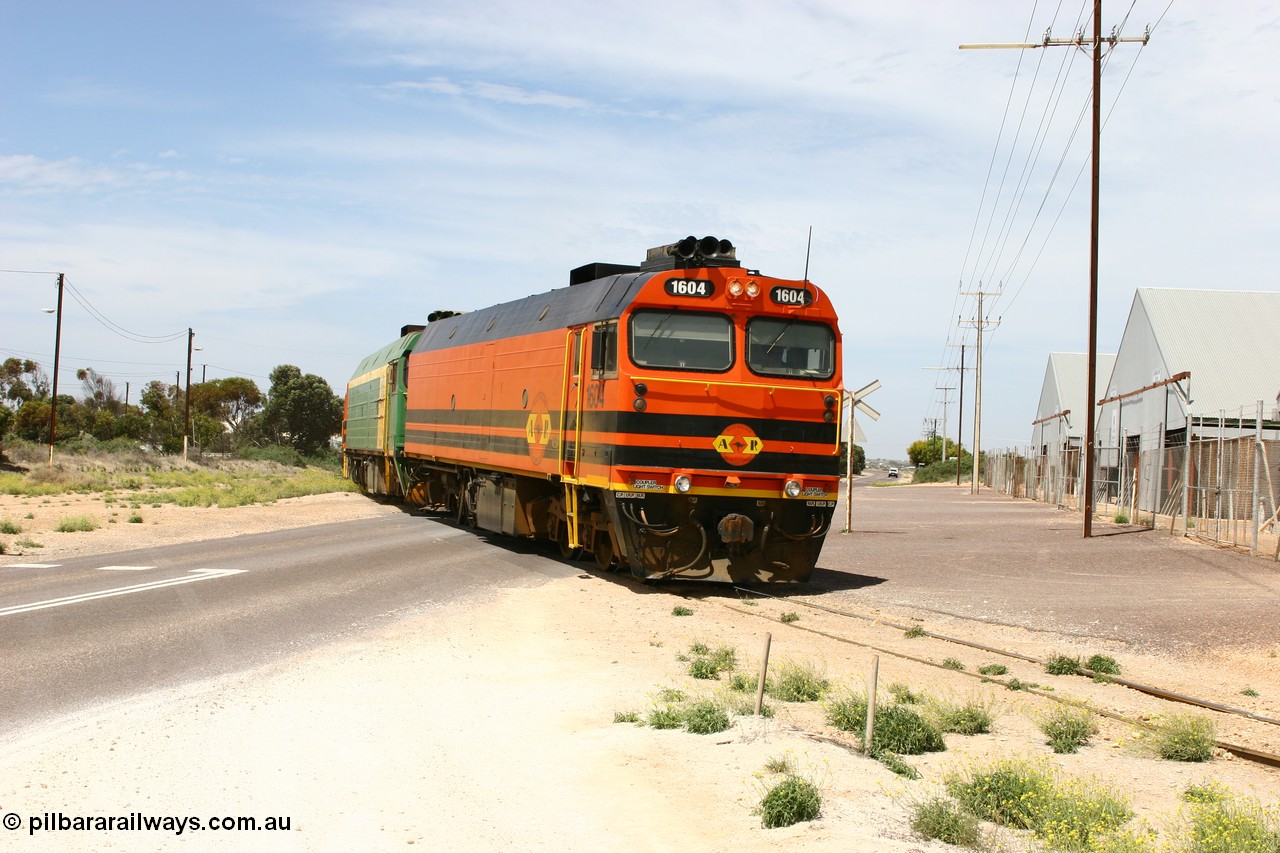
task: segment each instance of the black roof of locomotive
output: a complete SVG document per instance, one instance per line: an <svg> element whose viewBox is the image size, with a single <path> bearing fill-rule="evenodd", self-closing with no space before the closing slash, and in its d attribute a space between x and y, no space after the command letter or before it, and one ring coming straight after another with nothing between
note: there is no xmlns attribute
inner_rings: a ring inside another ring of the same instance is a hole
<svg viewBox="0 0 1280 853"><path fill-rule="evenodd" d="M521 336L549 329L563 328L617 318L640 290L653 276L654 272L626 272L526 297L510 302L438 320L427 325L413 351L428 352L460 346Z"/></svg>

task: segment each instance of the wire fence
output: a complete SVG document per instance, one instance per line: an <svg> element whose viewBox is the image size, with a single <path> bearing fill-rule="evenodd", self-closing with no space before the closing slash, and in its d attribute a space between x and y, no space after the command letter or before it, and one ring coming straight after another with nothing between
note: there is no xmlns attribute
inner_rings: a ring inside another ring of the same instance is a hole
<svg viewBox="0 0 1280 853"><path fill-rule="evenodd" d="M1097 448L1094 477L1095 515L1112 518L1116 523L1142 525L1227 546L1249 549L1250 553L1280 562L1280 513L1276 510L1280 491L1280 420L1263 418L1263 403L1230 412L1188 416L1184 425L1173 429L1155 428L1121 436ZM1082 439L1070 436L1058 444L987 453L983 481L988 488L1013 497L1027 498L1079 511L1084 484Z"/></svg>

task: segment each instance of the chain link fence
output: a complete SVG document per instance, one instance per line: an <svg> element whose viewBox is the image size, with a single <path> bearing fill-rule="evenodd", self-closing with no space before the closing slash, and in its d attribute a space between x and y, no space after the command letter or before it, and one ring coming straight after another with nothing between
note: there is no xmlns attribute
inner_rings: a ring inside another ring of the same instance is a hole
<svg viewBox="0 0 1280 853"><path fill-rule="evenodd" d="M1276 511L1280 493L1280 421L1263 418L1263 403L1230 412L1189 416L1184 426L1163 431L1158 428L1122 436L1118 444L1097 447L1093 488L1095 515L1112 518L1116 523L1142 525L1237 548L1248 548L1252 554L1280 561L1280 517ZM987 453L983 481L988 488L1013 497L1028 498L1079 512L1084 483L1082 439L1070 437L1059 445Z"/></svg>

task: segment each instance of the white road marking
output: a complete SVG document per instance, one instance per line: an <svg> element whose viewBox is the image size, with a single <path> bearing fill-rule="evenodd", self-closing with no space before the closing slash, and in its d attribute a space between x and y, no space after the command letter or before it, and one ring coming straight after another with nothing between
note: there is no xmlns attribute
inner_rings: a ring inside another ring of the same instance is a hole
<svg viewBox="0 0 1280 853"><path fill-rule="evenodd" d="M176 578L117 588L92 593L88 593L5 608L0 608L0 617L107 598L127 594L239 574L248 571L236 569L200 569L191 571L188 575Z"/></svg>
<svg viewBox="0 0 1280 853"><path fill-rule="evenodd" d="M14 563L0 568L33 568L37 569L54 568L58 567L62 564L19 563Z"/></svg>
<svg viewBox="0 0 1280 853"><path fill-rule="evenodd" d="M99 567L98 570L105 571L139 571L150 570L156 568L155 566L140 566L118 565L113 565L111 566L107 566Z"/></svg>

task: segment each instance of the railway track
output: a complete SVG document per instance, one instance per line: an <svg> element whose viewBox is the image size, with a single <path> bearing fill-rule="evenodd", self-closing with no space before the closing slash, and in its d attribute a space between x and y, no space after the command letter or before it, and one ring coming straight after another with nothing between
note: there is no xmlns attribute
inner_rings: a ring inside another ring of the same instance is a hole
<svg viewBox="0 0 1280 853"><path fill-rule="evenodd" d="M919 631L918 635L1004 657L1045 666L1049 661L1013 650L1003 649L963 638L924 630L916 625L903 625L879 617L856 613L784 596L778 596L756 589L734 586L734 590L740 594L775 600L831 614L839 617L859 620L905 631ZM1010 681L994 676L948 668L930 659L790 622L783 622L768 615L721 602L726 608L835 641L864 648L874 652L945 670L949 673L1009 687ZM1112 675L1106 675L1111 682L1165 701L1236 716L1266 725L1280 727L1280 720L1241 709ZM1027 685L1020 685L1018 689L1053 701L1086 709L1093 713L1148 731L1158 730L1159 726L1131 716L1095 707L1085 702ZM1217 747L1242 759L1274 767L1280 768L1280 755L1227 741L1214 740ZM1084 668L1081 672L1089 677L1096 674Z"/></svg>

